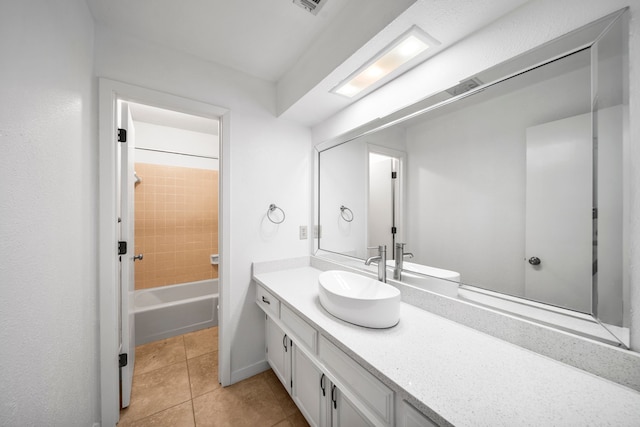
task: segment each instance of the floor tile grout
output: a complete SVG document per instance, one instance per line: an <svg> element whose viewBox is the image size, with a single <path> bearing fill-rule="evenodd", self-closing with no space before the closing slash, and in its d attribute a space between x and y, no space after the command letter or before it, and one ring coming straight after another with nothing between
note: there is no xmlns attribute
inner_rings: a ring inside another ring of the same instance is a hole
<svg viewBox="0 0 640 427"><path fill-rule="evenodd" d="M196 407L194 399L207 399L203 396L211 395L209 399L217 399L222 398L223 394L214 397L213 393L220 393L221 388L216 388L203 392L207 387L202 388L202 383L198 372L203 369L201 363L207 363L205 360L196 362L197 358L214 357L220 350L216 347L211 351L189 357L186 334L182 334L180 339L173 343L173 350L175 356L164 360L159 356L166 347L168 351L172 346L165 347L161 346L156 350L151 348L149 353L147 353L147 357L154 358L158 357L157 361L161 363L171 360L172 363L152 369L141 374L134 374L134 378L137 375L150 374L158 370L179 364L186 363L186 377L189 389L189 399L182 401L139 418L128 420L123 424L129 425L129 423L137 424L149 418L148 422L158 422L150 417L158 417L158 414L186 404L187 401L191 406L190 412L192 421L188 421L196 427L202 426L202 422L207 423L211 418L200 419L200 424L196 418ZM265 373L261 373L259 378L254 378L267 386L269 398L274 399L282 413L283 418L276 422L268 425L275 426L281 423L288 425L297 425L299 414L289 414L291 408L288 406L279 390L274 389L281 384L274 384L274 377ZM209 350L201 345L202 341L190 337L189 341L192 355L194 351ZM205 413L212 409L208 406L203 406L205 402L199 400L199 411L205 410ZM179 358L180 350L178 349L181 344L184 359L175 361L176 357ZM200 390L200 394L194 396L194 390L192 381L196 381L196 389ZM211 385L214 382L218 382L219 376L212 380L210 376L207 384ZM182 416L187 416L187 408L182 409ZM173 411L171 414L181 413ZM147 363L146 367L153 366ZM129 414L135 416L133 412ZM201 418L205 414L201 413ZM243 383L241 380L238 384ZM275 381L279 381L276 377Z"/></svg>
<svg viewBox="0 0 640 427"><path fill-rule="evenodd" d="M193 395L191 373L189 366L189 361L197 358L206 356L217 352L217 350L209 351L195 356L189 357L187 351L187 345L185 341L185 334L179 335L184 359L141 373L136 374L134 369L134 378L139 375L150 374L158 370L167 368L167 367L182 363L186 365L187 376L190 398L181 402L175 404L152 413L140 418L131 420L129 421L134 423L156 415L162 412L186 403L186 402L190 402L194 426L196 422L195 415L195 410L193 402L194 397ZM157 341L163 341L162 339ZM204 329L200 331L207 330Z"/></svg>

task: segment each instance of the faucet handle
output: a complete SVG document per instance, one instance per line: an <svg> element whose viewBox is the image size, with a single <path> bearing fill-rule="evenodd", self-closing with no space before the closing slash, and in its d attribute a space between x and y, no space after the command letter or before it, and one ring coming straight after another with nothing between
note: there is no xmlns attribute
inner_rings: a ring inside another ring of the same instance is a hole
<svg viewBox="0 0 640 427"><path fill-rule="evenodd" d="M369 250L377 249L380 253L385 252L386 252L386 245L381 245L377 246L367 247L368 251Z"/></svg>

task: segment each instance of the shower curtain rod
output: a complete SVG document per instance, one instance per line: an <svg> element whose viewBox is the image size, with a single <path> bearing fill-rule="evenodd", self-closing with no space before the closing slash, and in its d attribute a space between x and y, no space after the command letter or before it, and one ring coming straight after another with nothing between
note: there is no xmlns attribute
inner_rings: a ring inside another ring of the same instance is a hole
<svg viewBox="0 0 640 427"><path fill-rule="evenodd" d="M203 156L201 155L187 154L173 151L144 148L137 147L134 149L139 150L157 152L161 153L172 154L180 155L185 156L201 158L219 160L219 158L217 157Z"/></svg>

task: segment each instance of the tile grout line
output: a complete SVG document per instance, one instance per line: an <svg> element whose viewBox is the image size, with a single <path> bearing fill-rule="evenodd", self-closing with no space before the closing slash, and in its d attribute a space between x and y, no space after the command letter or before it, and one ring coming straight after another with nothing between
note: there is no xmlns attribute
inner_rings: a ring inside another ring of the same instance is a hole
<svg viewBox="0 0 640 427"><path fill-rule="evenodd" d="M180 335L184 359L141 373L137 375L134 374L134 378L140 375L151 373L157 370L166 368L184 362L186 366L190 398L184 401L180 402L147 415L141 418L130 420L134 423L156 415L164 411L174 408L187 402L190 402L191 406L191 411L194 425L196 425L196 419L194 401L193 403L194 396L192 388L192 379L189 364L189 360L207 356L218 352L217 349L200 354L190 358L188 356L185 336L189 333Z"/></svg>
<svg viewBox="0 0 640 427"><path fill-rule="evenodd" d="M194 427L197 427L196 420L195 410L193 400L194 396L193 395L191 376L189 365L189 359L187 355L186 343L184 339L184 333L182 336L184 352L185 352L185 360L187 368L188 379L189 383L189 390L191 399L190 399L192 418L193 416L193 421Z"/></svg>

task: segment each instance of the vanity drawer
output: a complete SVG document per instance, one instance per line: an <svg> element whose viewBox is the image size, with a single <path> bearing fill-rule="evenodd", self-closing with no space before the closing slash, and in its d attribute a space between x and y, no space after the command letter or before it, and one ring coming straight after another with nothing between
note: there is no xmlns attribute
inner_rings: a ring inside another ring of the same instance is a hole
<svg viewBox="0 0 640 427"><path fill-rule="evenodd" d="M317 352L317 331L305 321L297 315L290 309L286 306L282 304L281 311L281 320L297 339L299 345L303 345L314 354Z"/></svg>
<svg viewBox="0 0 640 427"><path fill-rule="evenodd" d="M256 283L256 303L268 314L275 318L279 318L280 314L280 303L279 299L274 296L268 291L261 286Z"/></svg>
<svg viewBox="0 0 640 427"><path fill-rule="evenodd" d="M393 425L394 417L393 411L394 399L394 392L354 360L336 346L327 340L324 336L320 336L319 343L319 358L331 372L349 388L351 392L358 396L362 403L386 425Z"/></svg>

